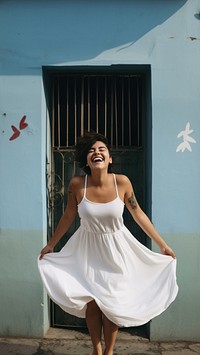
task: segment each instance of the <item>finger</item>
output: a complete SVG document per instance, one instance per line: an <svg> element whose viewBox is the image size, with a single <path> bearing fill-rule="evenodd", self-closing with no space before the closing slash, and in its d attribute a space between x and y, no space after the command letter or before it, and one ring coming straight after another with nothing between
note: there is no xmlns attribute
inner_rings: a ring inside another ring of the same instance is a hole
<svg viewBox="0 0 200 355"><path fill-rule="evenodd" d="M43 258L43 254L41 253L39 257L39 261L40 260Z"/></svg>
<svg viewBox="0 0 200 355"><path fill-rule="evenodd" d="M173 258L175 259L176 257L175 253L172 251L169 253L167 254L169 255Z"/></svg>
<svg viewBox="0 0 200 355"><path fill-rule="evenodd" d="M170 254L175 260L176 256L173 250L172 249Z"/></svg>
<svg viewBox="0 0 200 355"><path fill-rule="evenodd" d="M45 254L46 253L42 250L40 253L40 255L39 259L41 260Z"/></svg>

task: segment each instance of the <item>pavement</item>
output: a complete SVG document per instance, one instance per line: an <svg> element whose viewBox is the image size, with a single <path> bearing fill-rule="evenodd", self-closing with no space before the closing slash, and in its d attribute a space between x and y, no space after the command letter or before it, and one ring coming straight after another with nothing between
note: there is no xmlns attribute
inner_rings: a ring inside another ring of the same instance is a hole
<svg viewBox="0 0 200 355"><path fill-rule="evenodd" d="M14 338L4 337L0 338L0 355L92 355L92 350L91 341L89 335L85 332L71 330L50 328L44 338L36 339L38 338ZM191 355L200 354L200 343L182 341L180 342L151 342L146 338L120 331L117 340L114 355L151 355Z"/></svg>

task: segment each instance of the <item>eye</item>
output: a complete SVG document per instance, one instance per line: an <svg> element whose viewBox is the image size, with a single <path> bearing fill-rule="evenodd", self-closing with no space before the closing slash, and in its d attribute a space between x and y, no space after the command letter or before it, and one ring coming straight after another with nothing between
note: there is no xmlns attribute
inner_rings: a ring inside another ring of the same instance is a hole
<svg viewBox="0 0 200 355"><path fill-rule="evenodd" d="M88 153L93 153L94 151L94 149L92 148L90 149L89 149Z"/></svg>
<svg viewBox="0 0 200 355"><path fill-rule="evenodd" d="M104 147L102 147L98 149L100 150L98 151L104 151L108 148Z"/></svg>

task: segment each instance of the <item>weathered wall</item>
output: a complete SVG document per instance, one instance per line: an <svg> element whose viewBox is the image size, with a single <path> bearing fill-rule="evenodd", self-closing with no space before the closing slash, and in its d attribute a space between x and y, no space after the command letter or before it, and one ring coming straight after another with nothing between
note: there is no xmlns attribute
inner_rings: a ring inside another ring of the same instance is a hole
<svg viewBox="0 0 200 355"><path fill-rule="evenodd" d="M42 325L44 321L43 307L47 308L47 299L43 293L37 271L36 258L38 253L46 239L46 219L45 154L46 147L45 140L45 127L46 115L43 111L44 99L41 77L24 75L2 75L0 80L1 86L1 122L0 153L1 169L0 180L1 210L0 251L1 255L0 262L2 271L0 277L0 335L13 335L38 336L42 334ZM15 126L20 133L16 139L10 140L14 133L10 125ZM19 128L20 120L26 114L25 123L29 126Z"/></svg>
<svg viewBox="0 0 200 355"><path fill-rule="evenodd" d="M0 164L1 168L0 181L1 210L0 219L0 267L2 271L0 277L0 335L40 336L48 329L48 303L37 272L36 257L46 239L46 189L45 185L46 127L46 107L43 90L41 69L43 65L70 65L151 64L152 72L152 219L156 227L176 251L178 260L178 281L181 290L174 304L163 314L151 322L151 339L182 339L199 340L200 312L198 297L200 290L199 272L200 266L198 251L200 247L200 223L198 218L200 169L198 162L200 151L199 139L200 131L199 115L200 109L200 73L198 69L200 54L200 18L198 14L200 7L200 0L142 1L60 1L47 0L35 1L0 1ZM197 142L189 142L192 151L187 150L176 152L177 147L183 142L183 136L177 138L177 134L185 129L187 122L194 131L187 134ZM10 140L14 132L12 124L18 129L19 135L16 139ZM22 125L19 129L19 122L25 114L27 126Z"/></svg>

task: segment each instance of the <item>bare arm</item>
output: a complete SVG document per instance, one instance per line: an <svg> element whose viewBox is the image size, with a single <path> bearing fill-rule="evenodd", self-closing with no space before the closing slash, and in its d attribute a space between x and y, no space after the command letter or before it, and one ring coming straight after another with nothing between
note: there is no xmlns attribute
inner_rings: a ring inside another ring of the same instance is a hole
<svg viewBox="0 0 200 355"><path fill-rule="evenodd" d="M55 231L53 235L47 244L42 250L40 255L40 259L42 259L45 254L51 252L53 252L53 249L69 228L73 222L76 216L77 212L77 202L76 198L72 181L71 181L68 188L68 200L66 208L64 213L59 222Z"/></svg>
<svg viewBox="0 0 200 355"><path fill-rule="evenodd" d="M154 227L147 215L146 215L140 207L136 199L133 188L128 178L125 184L125 202L126 206L134 219L136 222L147 235L159 246L161 251L163 254L172 256L174 258L176 257L174 252L173 251L166 243Z"/></svg>

